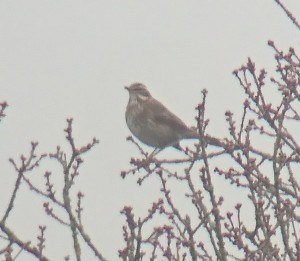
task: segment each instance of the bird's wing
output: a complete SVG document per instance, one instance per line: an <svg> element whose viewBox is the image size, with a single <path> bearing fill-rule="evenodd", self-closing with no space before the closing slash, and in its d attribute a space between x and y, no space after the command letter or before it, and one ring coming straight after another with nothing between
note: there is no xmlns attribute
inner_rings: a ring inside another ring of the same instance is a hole
<svg viewBox="0 0 300 261"><path fill-rule="evenodd" d="M147 115L149 119L160 124L165 124L179 131L185 132L189 129L183 121L170 111L162 104L156 100L152 99L148 102L152 104L147 104L147 106L151 106L151 109L147 110L146 110L149 114Z"/></svg>

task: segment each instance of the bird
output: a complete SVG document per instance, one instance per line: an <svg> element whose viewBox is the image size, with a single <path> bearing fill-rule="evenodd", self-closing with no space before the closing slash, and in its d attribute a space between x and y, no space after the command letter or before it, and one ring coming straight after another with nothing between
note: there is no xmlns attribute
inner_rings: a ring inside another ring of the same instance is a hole
<svg viewBox="0 0 300 261"><path fill-rule="evenodd" d="M143 143L158 150L162 150L166 147L171 146L177 147L180 140L187 139L200 139L200 134L193 129L188 127L184 122L161 103L152 96L146 86L141 83L134 83L129 86L125 86L125 88L129 93L129 100L126 109L125 117L128 128L135 137Z"/></svg>

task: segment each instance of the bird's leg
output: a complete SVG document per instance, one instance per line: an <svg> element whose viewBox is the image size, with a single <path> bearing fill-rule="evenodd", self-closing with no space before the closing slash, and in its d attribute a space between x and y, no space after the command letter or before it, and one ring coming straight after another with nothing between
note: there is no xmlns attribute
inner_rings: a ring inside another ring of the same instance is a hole
<svg viewBox="0 0 300 261"><path fill-rule="evenodd" d="M142 160L140 167L143 167L146 171L150 173L151 171L149 167L150 164L155 155L161 151L163 149L159 148L155 148L152 153L148 156L147 156L145 160Z"/></svg>
<svg viewBox="0 0 300 261"><path fill-rule="evenodd" d="M193 153L195 153L188 148L184 149L180 144L179 142L174 142L176 143L173 143L169 146L171 146L181 152L182 152L189 157L193 157Z"/></svg>
<svg viewBox="0 0 300 261"><path fill-rule="evenodd" d="M185 150L181 147L179 142L177 141L173 143L168 145L168 146L161 148L155 148L151 154L147 157L147 160L151 160L155 156L161 151L167 147L171 146L180 151L184 151Z"/></svg>
<svg viewBox="0 0 300 261"><path fill-rule="evenodd" d="M151 154L146 158L149 160L150 160L162 150L161 148L155 148Z"/></svg>

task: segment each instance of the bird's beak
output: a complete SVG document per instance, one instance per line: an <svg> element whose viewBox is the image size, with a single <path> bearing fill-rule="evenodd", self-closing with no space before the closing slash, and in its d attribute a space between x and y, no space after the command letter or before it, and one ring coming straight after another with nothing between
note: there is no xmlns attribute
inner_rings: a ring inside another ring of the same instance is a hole
<svg viewBox="0 0 300 261"><path fill-rule="evenodd" d="M125 86L124 89L129 90L129 87L127 86Z"/></svg>

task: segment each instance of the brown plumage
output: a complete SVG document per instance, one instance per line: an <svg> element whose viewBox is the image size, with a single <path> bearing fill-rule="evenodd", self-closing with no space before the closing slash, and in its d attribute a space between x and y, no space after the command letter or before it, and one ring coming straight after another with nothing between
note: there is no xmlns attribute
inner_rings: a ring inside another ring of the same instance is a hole
<svg viewBox="0 0 300 261"><path fill-rule="evenodd" d="M174 145L179 141L183 139L199 139L200 137L198 133L188 127L185 123L158 101L152 97L146 86L140 83L135 83L126 88L129 92L129 101L126 110L126 122L132 134L138 138L142 142L150 146L157 148L163 148L170 145Z"/></svg>

